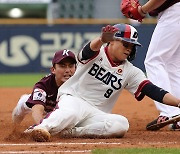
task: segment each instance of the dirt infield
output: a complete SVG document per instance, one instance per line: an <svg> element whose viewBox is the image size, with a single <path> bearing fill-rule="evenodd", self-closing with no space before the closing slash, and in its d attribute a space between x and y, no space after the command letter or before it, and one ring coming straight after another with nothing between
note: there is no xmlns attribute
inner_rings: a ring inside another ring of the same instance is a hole
<svg viewBox="0 0 180 154"><path fill-rule="evenodd" d="M11 116L12 111L16 104L19 98L22 94L31 92L31 88L0 88L0 114L1 112L0 120L0 153L48 153L90 153L92 149L99 148L125 147L173 147L180 148L180 131L169 131L167 127L162 129L163 130L153 132L147 131L145 129L146 124L158 116L158 112L155 108L154 103L150 99L146 97L143 101L139 102L136 101L131 94L124 90L122 94L119 98L117 103L113 110L113 113L119 113L123 115L128 118L130 124L130 128L126 135L122 138L110 139L101 139L73 138L63 139L56 136L52 138L50 142L42 143L35 142L21 134L27 127L33 123L29 114L26 118L22 123L17 133L13 133L13 127L12 123Z"/></svg>

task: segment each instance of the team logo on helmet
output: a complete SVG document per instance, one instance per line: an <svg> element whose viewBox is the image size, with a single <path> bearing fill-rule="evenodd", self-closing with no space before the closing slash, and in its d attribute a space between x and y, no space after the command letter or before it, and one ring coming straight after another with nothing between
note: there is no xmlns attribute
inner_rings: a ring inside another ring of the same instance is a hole
<svg viewBox="0 0 180 154"><path fill-rule="evenodd" d="M138 33L136 29L132 26L127 24L117 24L113 26L119 29L119 31L115 33L114 37L118 39L124 40L124 41L135 44L136 45L141 46L141 44L137 41L138 39Z"/></svg>

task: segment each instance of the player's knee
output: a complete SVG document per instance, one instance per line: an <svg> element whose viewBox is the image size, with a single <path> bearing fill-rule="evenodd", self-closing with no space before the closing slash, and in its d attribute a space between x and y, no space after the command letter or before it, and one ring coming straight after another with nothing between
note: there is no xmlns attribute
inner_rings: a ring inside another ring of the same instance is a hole
<svg viewBox="0 0 180 154"><path fill-rule="evenodd" d="M126 118L122 118L124 119L120 121L115 121L110 129L111 133L111 136L118 137L123 137L125 135L129 128L129 123L127 119Z"/></svg>
<svg viewBox="0 0 180 154"><path fill-rule="evenodd" d="M118 137L123 137L125 135L129 128L129 124L128 120L125 120L124 123L120 123L118 122L117 121L116 126L119 127L119 131L118 129L116 133Z"/></svg>

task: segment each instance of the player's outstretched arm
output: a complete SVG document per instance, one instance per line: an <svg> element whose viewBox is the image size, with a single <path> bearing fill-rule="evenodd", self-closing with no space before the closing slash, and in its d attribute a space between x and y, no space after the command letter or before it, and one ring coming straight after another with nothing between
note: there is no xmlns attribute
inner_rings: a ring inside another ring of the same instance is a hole
<svg viewBox="0 0 180 154"><path fill-rule="evenodd" d="M32 116L34 120L35 123L38 124L39 124L40 120L44 118L44 106L40 104L37 104L33 106L32 109Z"/></svg>
<svg viewBox="0 0 180 154"><path fill-rule="evenodd" d="M146 3L143 5L142 6L139 2L139 0L122 0L121 3L121 11L125 17L126 15L126 17L131 19L138 20L140 22L142 22L142 19L145 18L146 14L162 5L166 0L150 0Z"/></svg>
<svg viewBox="0 0 180 154"><path fill-rule="evenodd" d="M168 93L164 95L163 99L163 103L169 105L173 106L178 107L180 108L180 99L178 99L169 93Z"/></svg>
<svg viewBox="0 0 180 154"><path fill-rule="evenodd" d="M157 8L163 4L166 0L149 0L148 2L141 6L141 9L139 6L138 10L141 15L143 15L143 13L147 13Z"/></svg>
<svg viewBox="0 0 180 154"><path fill-rule="evenodd" d="M103 44L103 43L100 39L100 37L99 37L95 38L95 39L91 41L90 46L91 50L94 51L99 51L101 47Z"/></svg>
<svg viewBox="0 0 180 154"><path fill-rule="evenodd" d="M172 95L167 91L157 86L152 83L147 81L147 84L144 85L141 90L141 95L144 96L146 95L147 96L156 101L164 104L173 106L178 107L180 108L180 99L179 99ZM143 98L142 96L141 98Z"/></svg>
<svg viewBox="0 0 180 154"><path fill-rule="evenodd" d="M100 36L91 41L90 46L91 50L95 51L99 51L101 47L104 43L107 43L115 40L114 35L118 30L118 29L110 25L106 25L108 26L102 27L101 34Z"/></svg>

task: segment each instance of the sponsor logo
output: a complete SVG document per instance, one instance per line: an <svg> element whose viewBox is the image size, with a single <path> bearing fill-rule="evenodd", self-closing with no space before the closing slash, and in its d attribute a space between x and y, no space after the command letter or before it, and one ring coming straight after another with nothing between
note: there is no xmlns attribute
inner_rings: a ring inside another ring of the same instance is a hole
<svg viewBox="0 0 180 154"><path fill-rule="evenodd" d="M32 65L36 62L42 68L50 68L52 64L51 62L53 57L54 53L60 49L68 49L75 52L75 55L77 51L78 52L84 43L89 41L93 38L100 34L98 33L83 33L65 32L61 33L55 32L41 32L41 31L37 34L32 36L28 35L26 31L26 30L21 29L23 30L19 30L19 33L23 33L23 35L13 35L9 32L8 34L13 36L7 36L8 39L4 39L5 37L1 38L4 40L0 40L0 64L4 64L0 66L0 70L2 66L2 68L9 67L13 67L11 68L18 67L30 66ZM68 55L69 50L65 50L63 54L64 54ZM2 70L7 70L8 72L8 69L4 69ZM9 30L8 27L7 30ZM17 30L16 33L18 33Z"/></svg>
<svg viewBox="0 0 180 154"><path fill-rule="evenodd" d="M0 62L4 64L5 65L15 67L26 65L32 60L35 60L37 57L39 53L39 45L37 41L33 38L28 36L21 35L19 36L13 36L11 37L9 42L5 40L0 43Z"/></svg>

